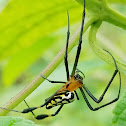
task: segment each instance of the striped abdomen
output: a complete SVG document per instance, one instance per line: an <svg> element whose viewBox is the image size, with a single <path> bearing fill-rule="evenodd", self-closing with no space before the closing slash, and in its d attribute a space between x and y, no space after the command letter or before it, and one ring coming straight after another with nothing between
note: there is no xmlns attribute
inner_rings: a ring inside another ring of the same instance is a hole
<svg viewBox="0 0 126 126"><path fill-rule="evenodd" d="M57 93L46 105L46 109L51 109L51 108L62 104L66 104L70 103L74 101L74 93L69 91L63 91L65 92ZM47 100L46 98L45 102Z"/></svg>

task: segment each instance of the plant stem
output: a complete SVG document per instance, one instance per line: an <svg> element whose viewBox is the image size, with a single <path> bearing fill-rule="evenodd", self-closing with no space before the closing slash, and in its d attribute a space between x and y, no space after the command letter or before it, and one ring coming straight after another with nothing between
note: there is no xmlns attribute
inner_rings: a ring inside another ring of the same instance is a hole
<svg viewBox="0 0 126 126"><path fill-rule="evenodd" d="M126 17L125 17L122 15L109 8L107 8L106 13L106 17L104 18L105 20L106 21L112 24L122 28L125 29L126 29Z"/></svg>
<svg viewBox="0 0 126 126"><path fill-rule="evenodd" d="M109 63L114 65L113 61L110 55L103 50L99 45L96 39L97 30L98 30L102 22L100 21L96 21L98 22L93 23L90 29L89 36L89 43L92 49L100 58ZM119 67L125 70L126 70L126 65L117 60L116 61Z"/></svg>
<svg viewBox="0 0 126 126"><path fill-rule="evenodd" d="M117 26L122 28L125 29L126 29L126 17L125 17L122 15L118 13L114 10L109 7L106 0L87 0L86 3L86 9L87 9L90 16L96 16L98 20L105 21ZM75 0L78 2L83 5L83 0Z"/></svg>

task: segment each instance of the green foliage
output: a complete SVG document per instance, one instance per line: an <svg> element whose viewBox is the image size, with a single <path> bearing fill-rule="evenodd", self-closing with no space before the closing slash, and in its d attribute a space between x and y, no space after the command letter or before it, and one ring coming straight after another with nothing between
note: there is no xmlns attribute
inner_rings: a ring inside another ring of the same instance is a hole
<svg viewBox="0 0 126 126"><path fill-rule="evenodd" d="M9 59L8 63L4 69L3 74L3 80L6 85L8 85L12 84L12 83L21 73L23 71L32 63L38 58L40 57L41 53L42 53L53 44L54 40L53 38L52 38L47 37L43 38L34 43L33 45L28 48L25 48L15 54ZM45 48L45 43L47 44ZM14 72L13 74L11 73ZM7 78L9 79L6 79Z"/></svg>
<svg viewBox="0 0 126 126"><path fill-rule="evenodd" d="M15 91L16 90L20 90L24 87L24 83L27 83L33 79L30 79L38 75L32 82L17 95L8 102L5 106L11 109L18 105L22 101L30 94L32 94L30 99L28 100L32 102L27 102L32 106L37 106L43 103L45 98L52 94L56 90L58 86L53 85L54 89L47 83L43 83L41 87L40 86L38 90L36 88L44 81L38 74L52 59L54 59L49 65L43 72L42 74L47 77L51 74L53 80L65 80L64 66L59 68L58 65L62 62L64 55L64 48L55 59L54 57L60 49L62 49L66 42L67 24L67 10L69 10L70 20L70 27L72 32L75 31L73 27L79 27L76 23L81 21L82 12L83 6L77 3L78 2L83 5L83 0L76 0L77 2L74 2L71 0L61 0L63 1L55 0L52 1L48 0L38 0L34 1L26 0L11 0L4 8L0 15L0 24L2 24L0 27L0 58L1 62L0 64L1 68L0 71L2 75L0 83L9 88L4 96L1 92L1 96L10 98ZM89 28L89 34L88 38L90 46L86 43L87 39L86 35L83 40L84 46L82 50L78 67L87 74L84 82L91 88L93 93L97 95L101 94L109 80L114 69L108 65L103 64L96 61L98 60L92 51L93 50L98 56L109 63L113 64L112 58L107 56L109 55L103 51L102 48L107 48L107 50L111 50L114 55L118 64L119 69L126 70L125 57L119 52L126 51L126 49L121 49L126 46L124 42L126 38L124 31L118 32L119 29L111 31L113 27L117 26L125 30L126 28L126 18L109 7L105 0L86 0L86 20L84 28L84 32L88 33L87 29ZM106 126L110 125L111 114L109 114L111 110L109 107L105 110L101 110L102 116L99 112L93 113L86 110L87 106L85 106L83 102L75 103L71 104L72 107L68 106L68 108L63 108L62 114L57 117L45 119L37 123L53 126L58 125L74 125L72 126L81 125L89 125ZM125 104L125 98L123 97L118 103L114 110L113 125L116 126L121 124L121 126L125 125L125 114L119 114L124 110ZM76 54L76 50L72 49L77 45L77 41L79 36L79 30L75 33L70 41L69 52L71 51L75 53L70 53L69 57L70 71L72 68L71 64L75 61L74 60L73 54ZM102 32L106 30L105 37L106 38L114 36L111 43L114 45L104 46L108 41L101 41L100 44L97 40L98 32ZM115 99L116 94L110 91L107 96L108 99L103 102L107 103L113 95ZM115 78L114 84L113 88L118 88L118 77ZM110 0L109 3L125 3L125 1L121 1L117 0L116 1ZM21 110L27 107L22 105L16 110ZM0 115L4 115L9 111L3 110ZM50 111L39 111L38 109L38 113L47 113ZM24 75L21 80L21 83L18 83L20 79L21 75ZM27 117L33 119L31 113ZM124 73L121 73L124 79L125 77ZM113 25L106 24L102 22L106 22ZM118 36L119 40L117 42L117 38L115 36ZM55 69L55 75L52 73ZM32 93L35 89L37 90L36 92ZM52 114L55 111L50 110ZM116 47L120 50L118 52ZM123 7L120 4L119 7ZM25 122L22 119L21 122ZM123 11L125 14L125 9ZM37 71L36 73L32 71ZM4 92L1 88L0 90ZM91 46L92 50L90 50ZM115 92L117 91L113 89ZM92 120L88 122L88 120Z"/></svg>
<svg viewBox="0 0 126 126"><path fill-rule="evenodd" d="M97 1L92 0L86 1L86 7L88 10L87 15L91 16L88 18L94 18L94 20L92 24L91 25L89 36L89 43L93 51L100 57L104 60L110 63L111 63L111 58L109 57L108 56L106 52L102 50L98 43L97 42L96 37L98 30L99 29L101 25L104 21L112 24L119 27L124 29L125 31L126 27L126 17L125 17L122 15L118 13L110 8L109 7L105 0L100 0L102 1L96 0ZM124 69L125 71L126 69L126 65L122 63L119 61L117 61L120 68ZM76 0L79 2L83 5L83 0ZM123 60L125 60L124 58Z"/></svg>
<svg viewBox="0 0 126 126"><path fill-rule="evenodd" d="M41 55L43 53L50 48L53 43L57 42L52 37L48 37L48 35L67 24L67 20L64 22L61 17L65 17L67 19L66 15L67 14L63 12L66 12L67 8L72 8L71 2L64 0L63 2L59 2L55 0L52 2L43 1L39 0L33 1L31 2L28 0L21 1L19 0L13 0L8 3L6 7L2 12L0 16L0 24L2 24L0 28L0 56L0 60L8 59L8 63L4 66L3 71L3 81L5 85L11 85L21 73L37 60ZM76 21L75 17L71 16L71 22L75 22ZM57 21L59 23L54 23ZM75 11L70 9L76 13ZM64 6L61 5L64 4Z"/></svg>
<svg viewBox="0 0 126 126"><path fill-rule="evenodd" d="M0 125L3 126L39 126L35 124L33 124L35 123L29 120L24 120L23 118L19 117L13 117L7 116L5 117L0 117Z"/></svg>
<svg viewBox="0 0 126 126"><path fill-rule="evenodd" d="M113 125L111 126L126 126L126 91L121 99L120 97L120 99L118 103L117 103L113 111L113 115L114 114L112 119L112 123Z"/></svg>

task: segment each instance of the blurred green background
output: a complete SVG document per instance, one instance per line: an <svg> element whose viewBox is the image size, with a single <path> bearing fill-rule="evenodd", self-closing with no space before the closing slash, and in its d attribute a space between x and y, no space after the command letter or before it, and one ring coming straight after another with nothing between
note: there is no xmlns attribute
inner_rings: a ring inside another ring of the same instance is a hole
<svg viewBox="0 0 126 126"><path fill-rule="evenodd" d="M4 105L8 100L14 96L21 90L31 81L50 63L60 50L64 47L66 43L67 23L67 10L69 10L70 22L70 26L71 36L77 30L80 25L81 21L83 7L75 1L71 0L61 0L63 1L55 0L52 1L48 0L38 0L34 1L26 0L12 0L9 2L6 0L0 0L0 11L1 9L0 18L0 102L0 106ZM90 126L107 126L111 125L111 120L113 115L112 111L116 103L95 112L90 111L83 99L78 89L80 100L64 106L60 113L56 117L50 118L40 121L34 119L31 113L25 115L17 113L9 112L8 116L19 116L35 121L35 123L44 126L83 126L81 125ZM105 88L111 77L115 68L111 65L103 61L98 57L95 54L91 49L88 43L88 30L83 37L82 49L79 61L78 68L79 69L84 72L85 76L84 82L94 95L98 98ZM100 28L97 36L102 47L103 47L111 52L115 58L126 64L126 54L125 56L126 49L126 45L125 41L126 37L126 31L117 27L107 23L103 23ZM52 84L46 81L44 81L33 93L26 98L26 100L30 106L37 106L43 103L45 99L55 92L58 88L62 86L61 84ZM48 78L52 80L59 80L66 81L66 75L65 71L64 62L62 62ZM109 101L117 96L119 81L117 75L105 97L104 101L100 105L105 103ZM111 8L115 9L115 10L124 15L126 15L126 5L122 4L115 3L112 1L108 1ZM69 65L71 72L76 52L76 47L71 50L68 56ZM44 108L35 111L35 114L55 113L57 107L50 110L47 110ZM122 83L122 87L121 96L126 89L125 71L121 69ZM24 102L23 102L14 109L21 110L27 107ZM99 106L91 101L92 106Z"/></svg>

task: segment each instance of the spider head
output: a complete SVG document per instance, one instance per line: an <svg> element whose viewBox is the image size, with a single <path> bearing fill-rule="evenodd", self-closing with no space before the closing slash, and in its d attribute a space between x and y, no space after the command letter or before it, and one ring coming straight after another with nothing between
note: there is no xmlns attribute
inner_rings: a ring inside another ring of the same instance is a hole
<svg viewBox="0 0 126 126"><path fill-rule="evenodd" d="M85 78L85 76L84 73L79 70L78 69L76 70L76 74L74 76L75 77L75 80L77 80L83 82L83 78ZM82 74L82 76L79 73L81 73ZM83 76L83 77L82 77Z"/></svg>
<svg viewBox="0 0 126 126"><path fill-rule="evenodd" d="M82 77L78 74L77 74L73 77L75 77L75 80L82 80L83 82L83 77Z"/></svg>

